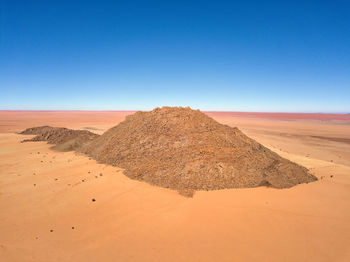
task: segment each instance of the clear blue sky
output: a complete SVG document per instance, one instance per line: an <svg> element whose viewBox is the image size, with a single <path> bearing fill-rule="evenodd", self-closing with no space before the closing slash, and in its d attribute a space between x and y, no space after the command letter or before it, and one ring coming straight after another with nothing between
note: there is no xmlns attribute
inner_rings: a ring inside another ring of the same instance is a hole
<svg viewBox="0 0 350 262"><path fill-rule="evenodd" d="M58 1L0 0L0 109L124 110L133 109L149 109L164 105L179 105L208 110L307 112L350 112L350 6L349 1L164 1Z"/></svg>

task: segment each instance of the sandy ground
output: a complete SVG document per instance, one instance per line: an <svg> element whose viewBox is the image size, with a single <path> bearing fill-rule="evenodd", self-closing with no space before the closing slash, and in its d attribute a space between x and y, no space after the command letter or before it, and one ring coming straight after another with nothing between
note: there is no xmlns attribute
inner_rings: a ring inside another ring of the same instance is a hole
<svg viewBox="0 0 350 262"><path fill-rule="evenodd" d="M262 187L258 188L197 192L193 198L185 198L173 191L128 179L119 168L99 164L85 156L69 152L54 152L45 142L19 143L25 137L14 133L27 127L44 124L74 128L88 128L92 131L99 133L121 121L129 112L0 112L0 261L181 261L350 261L350 117L335 115L311 115L208 113L220 122L238 127L247 134L283 156L309 168L320 180L316 182L281 190Z"/></svg>

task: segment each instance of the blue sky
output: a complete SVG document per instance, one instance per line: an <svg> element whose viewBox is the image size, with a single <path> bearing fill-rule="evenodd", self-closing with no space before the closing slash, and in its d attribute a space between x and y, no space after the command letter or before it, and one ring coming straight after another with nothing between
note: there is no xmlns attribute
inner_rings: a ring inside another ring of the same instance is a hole
<svg viewBox="0 0 350 262"><path fill-rule="evenodd" d="M350 112L350 1L141 1L34 1L0 0L0 109L124 110L135 109L147 110L159 106L188 106L205 110L285 112Z"/></svg>

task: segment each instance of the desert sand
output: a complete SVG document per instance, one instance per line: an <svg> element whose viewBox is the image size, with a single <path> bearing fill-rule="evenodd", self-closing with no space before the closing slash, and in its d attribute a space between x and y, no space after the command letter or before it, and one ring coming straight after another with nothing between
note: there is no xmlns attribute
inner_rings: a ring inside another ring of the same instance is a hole
<svg viewBox="0 0 350 262"><path fill-rule="evenodd" d="M233 113L206 112L219 122L240 128L244 133L286 158L310 169L319 181L286 189L277 189L264 187L245 189L231 189L211 191L198 191L193 198L183 197L174 191L130 179L123 174L121 169L97 163L86 156L72 152L56 152L45 142L19 143L26 137L14 133L33 126L48 125L87 130L100 134L124 119L130 112L56 112L0 111L0 261L350 261L350 115Z"/></svg>

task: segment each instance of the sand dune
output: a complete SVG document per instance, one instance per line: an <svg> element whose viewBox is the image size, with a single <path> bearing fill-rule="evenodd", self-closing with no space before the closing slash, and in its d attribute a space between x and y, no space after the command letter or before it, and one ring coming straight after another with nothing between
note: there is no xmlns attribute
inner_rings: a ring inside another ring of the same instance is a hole
<svg viewBox="0 0 350 262"><path fill-rule="evenodd" d="M327 120L298 118L279 118L230 114L208 113L220 122L238 127L251 137L282 156L310 169L311 173L318 177L319 181L282 190L270 188L237 189L197 192L194 198L186 198L173 191L130 179L123 175L121 169L97 163L85 156L70 152L58 152L51 150L46 142L20 143L24 136L12 133L28 127L44 124L72 128L89 127L92 132L100 133L121 121L128 112L0 112L0 119L0 261L207 261L350 261L350 144L345 142L350 136L350 126L346 119Z"/></svg>

